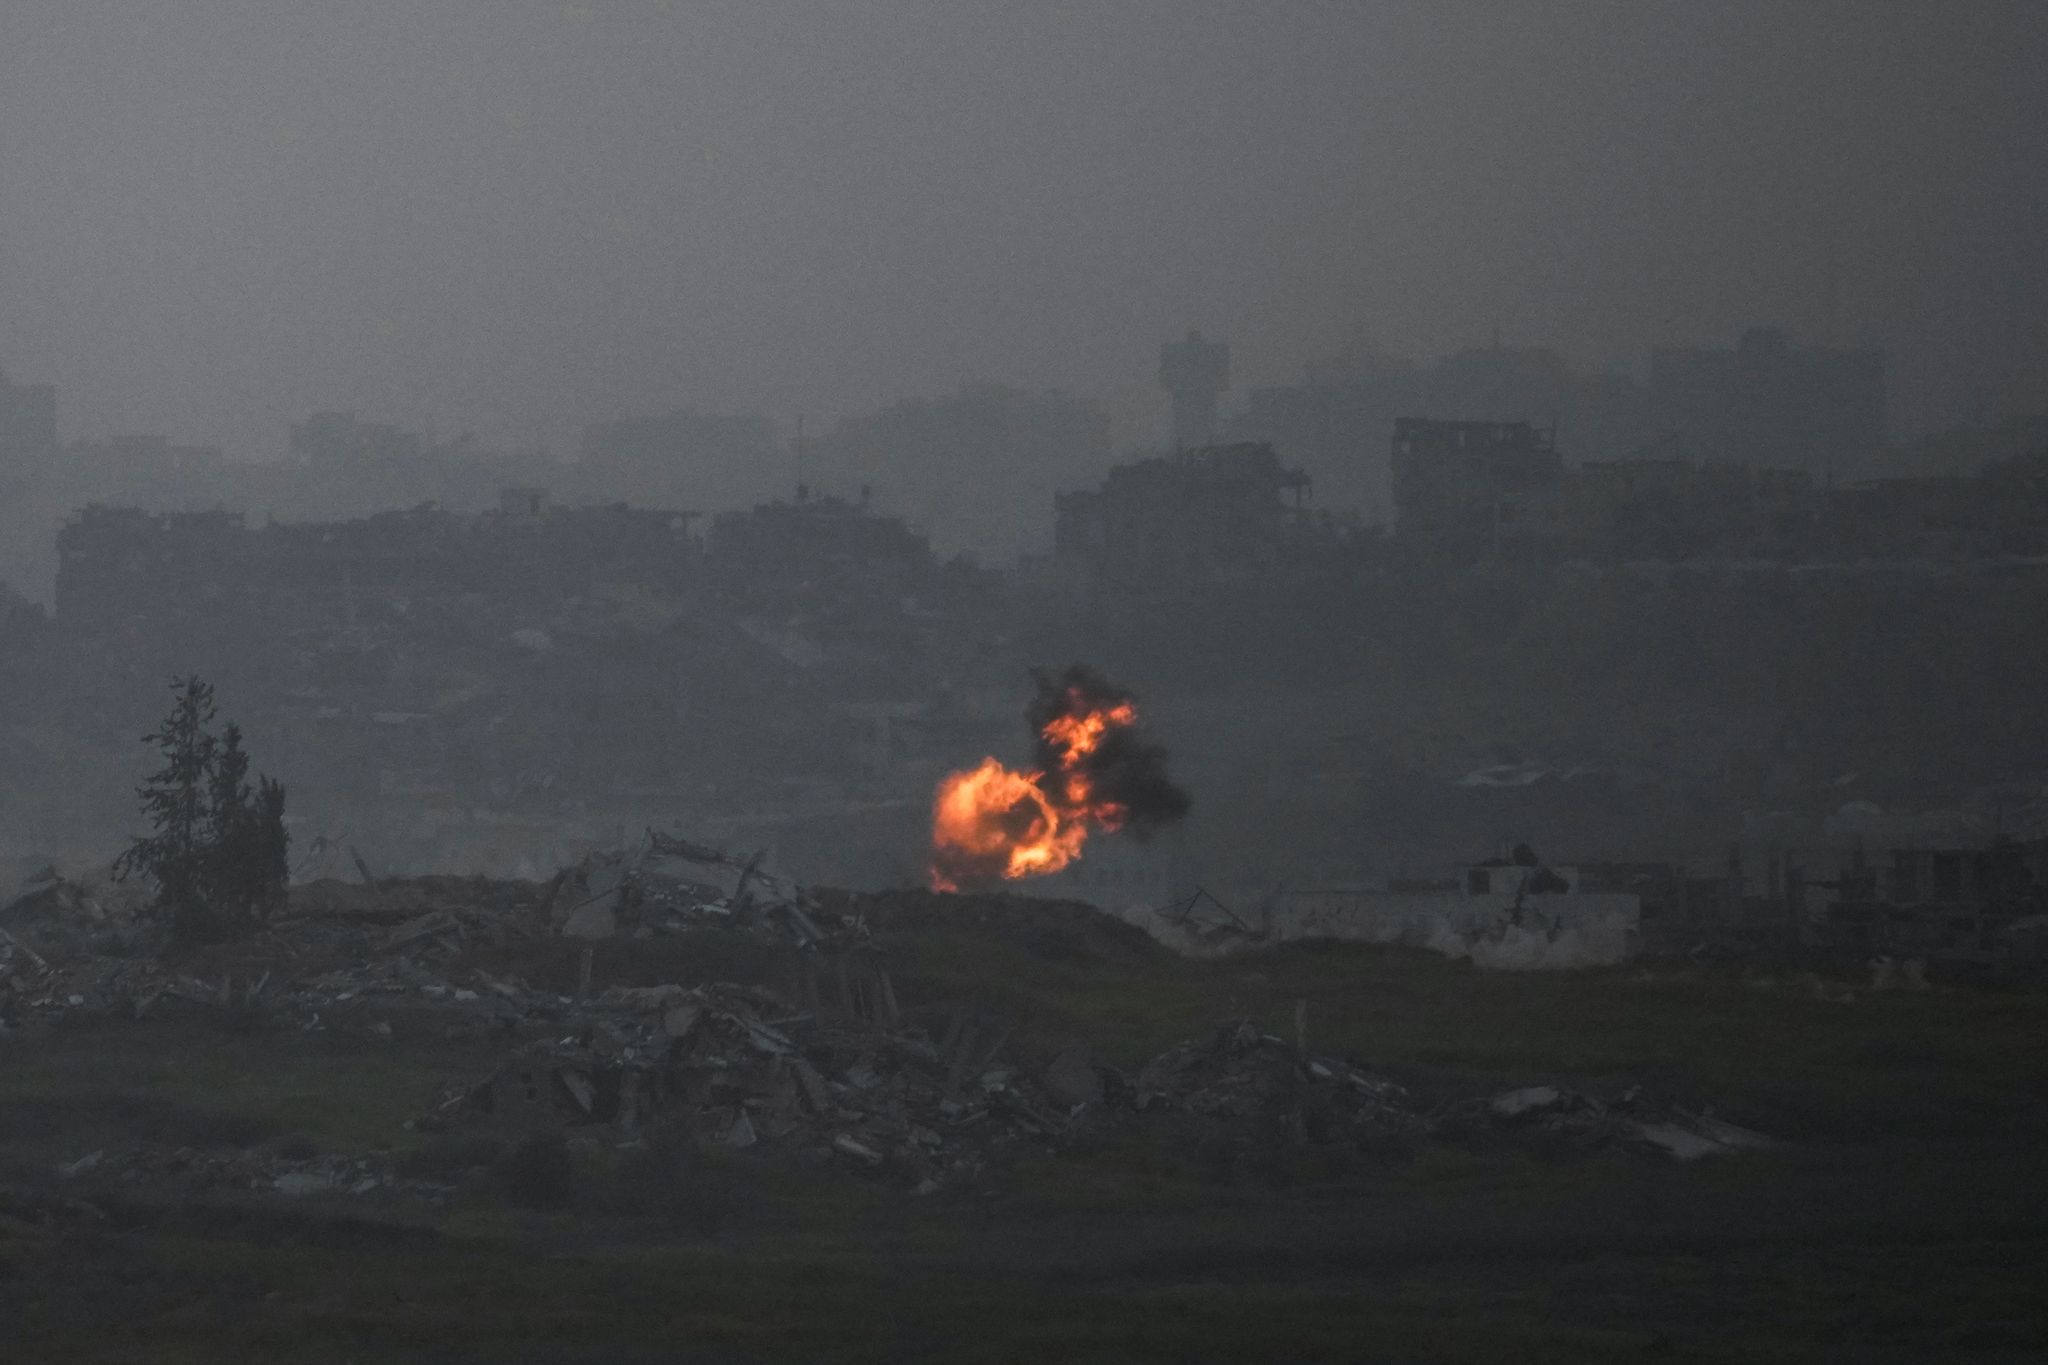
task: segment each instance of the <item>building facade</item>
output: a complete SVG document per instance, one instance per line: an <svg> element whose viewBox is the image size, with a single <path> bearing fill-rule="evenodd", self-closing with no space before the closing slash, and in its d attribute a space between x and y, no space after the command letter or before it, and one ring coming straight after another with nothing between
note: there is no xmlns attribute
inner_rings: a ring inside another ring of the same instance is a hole
<svg viewBox="0 0 2048 1365"><path fill-rule="evenodd" d="M1269 444L1242 443L1196 449L1129 463L1112 469L1099 488L1055 495L1055 559L1078 580L1112 591L1166 589L1255 574L1283 563L1299 549L1310 527L1307 504L1312 484L1306 474L1283 463Z"/></svg>
<svg viewBox="0 0 2048 1365"><path fill-rule="evenodd" d="M1519 558L1543 552L1565 536L1566 474L1551 433L1525 422L1455 421L1403 418L1396 420L1390 457L1397 533L1405 543L1438 555L1465 560Z"/></svg>

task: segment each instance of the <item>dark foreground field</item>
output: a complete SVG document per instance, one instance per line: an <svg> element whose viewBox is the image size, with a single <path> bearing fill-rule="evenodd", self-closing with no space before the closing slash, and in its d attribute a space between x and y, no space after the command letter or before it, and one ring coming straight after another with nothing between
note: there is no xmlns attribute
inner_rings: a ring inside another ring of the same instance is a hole
<svg viewBox="0 0 2048 1365"><path fill-rule="evenodd" d="M481 1138L407 1130L450 1079L488 1073L503 1045L392 1016L390 1032L309 1030L240 1010L76 1019L0 1037L0 1313L7 1360L598 1361L1787 1360L2039 1360L2048 1342L2048 998L2009 990L1867 993L1789 973L1662 967L1552 976L1500 976L1412 953L1313 945L1210 965L1181 962L1078 917L1013 903L927 900L880 922L905 1002L971 999L1019 1024L1019 1043L1085 1035L1109 1063L1128 1066L1221 1020L1256 1018L1289 1032L1301 1000L1315 1041L1445 1102L1515 1084L1650 1085L1783 1140L1781 1147L1682 1164L1637 1150L1433 1140L1311 1161L1277 1146L1269 1160L1220 1166L1195 1149L1114 1132L920 1198L847 1166L801 1163L659 1135L631 1150L584 1142L538 1174ZM321 1195L192 1190L174 1177L60 1177L61 1164L135 1141L166 1151L401 1151L416 1170L444 1171L459 1193L432 1212ZM599 949L597 983L689 978L715 946L615 944ZM534 980L573 971L568 945L539 942L488 964Z"/></svg>

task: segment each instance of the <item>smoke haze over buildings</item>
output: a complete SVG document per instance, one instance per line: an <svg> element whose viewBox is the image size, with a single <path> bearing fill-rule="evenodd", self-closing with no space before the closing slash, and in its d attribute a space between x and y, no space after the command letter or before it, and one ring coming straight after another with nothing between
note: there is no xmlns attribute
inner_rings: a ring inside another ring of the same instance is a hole
<svg viewBox="0 0 2048 1365"><path fill-rule="evenodd" d="M1137 355L1195 321L1236 345L1241 392L1350 349L1428 358L1503 339L1555 347L1582 369L1640 357L1652 342L1720 342L1759 319L1891 353L1893 428L1906 434L2048 405L2048 264L2037 249L2048 185L2048 100L2040 81L2048 12L2033 3L1126 5L1106 7L882 4L849 11L726 4L96 3L18 0L0 25L0 365L63 392L68 437L154 431L249 458L283 455L288 423L324 409L569 455L590 423L684 407L832 423L989 380L1099 400L1121 445L1160 435L1165 405Z"/></svg>
<svg viewBox="0 0 2048 1365"><path fill-rule="evenodd" d="M587 815L566 774L621 799L709 791L739 760L755 779L905 799L1010 724L1024 668L1084 658L1171 711L1208 692L1225 719L1175 740L1176 766L1265 791L1293 759L1329 770L1471 772L1515 725L1478 703L1483 650L1527 638L1569 678L1609 656L1695 681L1692 607L1635 603L1626 565L1701 561L1848 576L1859 562L2029 560L2048 539L2037 459L2048 442L2048 259L2037 250L2048 181L2043 9L2035 4L1132 4L1102 7L878 4L854 13L723 4L21 4L0 27L0 573L8 621L52 633L16 664L33 707L69 707L53 733L126 736L161 667L248 683L251 733L289 734L334 783L333 811L471 783L488 801ZM1841 605L1800 599L1760 654L1780 670L1756 724L1781 726L1802 641ZM1471 707L1452 723L1409 716L1413 753L1383 763L1394 713L1356 679L1367 664L1403 674L1416 704ZM1321 697L1313 724L1239 694L1263 677ZM1476 586L1501 563L1544 565L1511 605ZM475 725L497 766L472 770L445 726ZM1581 563L1600 564L1607 607L1577 600ZM1676 613L1668 641L1623 643L1658 612ZM585 707L589 731L515 726ZM1923 682L1892 662L1901 715ZM1808 703L1836 705L1822 665Z"/></svg>
<svg viewBox="0 0 2048 1365"><path fill-rule="evenodd" d="M880 1359L2048 1359L2048 987L2048 0L0 0L0 1313L12 1359Z"/></svg>

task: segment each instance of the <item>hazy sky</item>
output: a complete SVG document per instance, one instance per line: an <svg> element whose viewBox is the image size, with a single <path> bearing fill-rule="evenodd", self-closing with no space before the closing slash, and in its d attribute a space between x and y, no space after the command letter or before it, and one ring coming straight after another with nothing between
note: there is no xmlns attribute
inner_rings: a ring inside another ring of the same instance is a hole
<svg viewBox="0 0 2048 1365"><path fill-rule="evenodd" d="M1127 438L1149 437L1165 406L1152 378L1158 342L1194 323L1233 342L1242 383L1283 381L1350 340L1423 356L1501 336L1560 348L1586 365L1636 357L1654 340L1724 341L1756 319L1818 332L1832 286L1836 335L1894 349L1894 420L1906 429L2048 404L2048 1L1485 3L817 3L521 3L517 0L5 0L0 5L0 366L60 386L67 436L154 429L254 456L280 452L287 421L323 406L566 450L589 419L687 404L828 419L977 379L1058 385L1103 397Z"/></svg>

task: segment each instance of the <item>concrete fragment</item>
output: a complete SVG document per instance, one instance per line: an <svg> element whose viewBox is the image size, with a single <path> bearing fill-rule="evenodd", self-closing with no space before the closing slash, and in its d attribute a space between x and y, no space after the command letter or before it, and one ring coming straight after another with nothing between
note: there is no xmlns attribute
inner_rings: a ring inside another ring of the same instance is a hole
<svg viewBox="0 0 2048 1365"><path fill-rule="evenodd" d="M562 1068L557 1074L564 1087L586 1115L594 1111L595 1088L588 1076L581 1071L570 1068Z"/></svg>
<svg viewBox="0 0 2048 1365"><path fill-rule="evenodd" d="M1634 1127L1634 1135L1646 1144L1681 1161L1745 1150L1758 1150L1775 1145L1773 1141L1761 1134L1705 1116L1677 1115L1667 1120L1637 1123Z"/></svg>
<svg viewBox="0 0 2048 1365"><path fill-rule="evenodd" d="M814 1113L822 1115L832 1111L834 1107L830 1093L823 1078L808 1061L799 1058L794 1062L793 1069L805 1099Z"/></svg>
<svg viewBox="0 0 2048 1365"><path fill-rule="evenodd" d="M1098 1101L1102 1094L1101 1076L1094 1067L1090 1050L1085 1044L1073 1044L1062 1050L1048 1065L1042 1078L1048 1095L1058 1104L1072 1108Z"/></svg>
<svg viewBox="0 0 2048 1365"><path fill-rule="evenodd" d="M733 1016L740 1025L750 1045L762 1052L784 1055L794 1054L796 1049L793 1043L778 1031L748 1016Z"/></svg>
<svg viewBox="0 0 2048 1365"><path fill-rule="evenodd" d="M386 952L396 952L428 939L460 929L460 922L446 911L432 910L402 922L385 937L381 948Z"/></svg>
<svg viewBox="0 0 2048 1365"><path fill-rule="evenodd" d="M688 998L692 992L677 984L670 983L651 987L611 987L604 992L604 1002L635 1010L651 1011L660 1010L678 1001Z"/></svg>
<svg viewBox="0 0 2048 1365"><path fill-rule="evenodd" d="M704 1006L698 1003L677 1003L669 1006L663 1013L662 1022L663 1033L671 1040L679 1041L688 1037L704 1014Z"/></svg>
<svg viewBox="0 0 2048 1365"><path fill-rule="evenodd" d="M587 902L572 910L561 926L561 934L566 937L593 940L609 939L616 936L619 928L616 907L616 894Z"/></svg>
<svg viewBox="0 0 2048 1365"><path fill-rule="evenodd" d="M67 1179L76 1177L90 1172L101 1163L104 1153L100 1149L72 1161L60 1164L57 1170L60 1176Z"/></svg>
<svg viewBox="0 0 2048 1365"><path fill-rule="evenodd" d="M871 1166L879 1165L884 1160L882 1153L848 1135L841 1134L834 1137L832 1145L835 1150L861 1161Z"/></svg>
<svg viewBox="0 0 2048 1365"><path fill-rule="evenodd" d="M1564 1093L1555 1086L1531 1086L1510 1090L1494 1096L1489 1106L1496 1115L1511 1118L1560 1107L1564 1101Z"/></svg>

